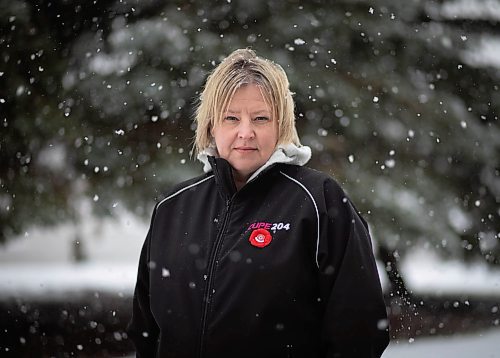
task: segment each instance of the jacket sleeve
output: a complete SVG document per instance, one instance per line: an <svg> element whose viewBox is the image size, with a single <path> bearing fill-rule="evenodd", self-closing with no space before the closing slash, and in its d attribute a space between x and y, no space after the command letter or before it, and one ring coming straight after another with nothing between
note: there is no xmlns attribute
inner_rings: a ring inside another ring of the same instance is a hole
<svg viewBox="0 0 500 358"><path fill-rule="evenodd" d="M159 329L152 314L150 309L149 270L149 252L153 220L152 221L147 236L142 248L139 261L137 281L134 292L132 318L128 326L127 331L129 336L133 341L136 348L136 355L138 358L149 357L154 357L156 353Z"/></svg>
<svg viewBox="0 0 500 358"><path fill-rule="evenodd" d="M321 297L325 304L325 313L322 331L322 337L326 347L327 357L380 357L389 342L387 314L367 224L358 213L337 183L332 180L324 183L324 202L326 213L320 218L320 236L318 244L318 262L320 273L320 283Z"/></svg>

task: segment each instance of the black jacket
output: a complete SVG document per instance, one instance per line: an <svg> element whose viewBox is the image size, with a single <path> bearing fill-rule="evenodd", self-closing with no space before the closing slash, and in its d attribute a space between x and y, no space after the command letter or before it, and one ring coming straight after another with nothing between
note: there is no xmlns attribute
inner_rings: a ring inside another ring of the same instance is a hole
<svg viewBox="0 0 500 358"><path fill-rule="evenodd" d="M191 358L260 357L379 357L389 342L386 311L367 226L337 183L327 175L311 169L294 165L276 164L265 170L240 190L236 191L229 163L223 159L209 158L214 171L178 185L155 207L149 231L141 254L129 333L136 346L138 357L187 357Z"/></svg>

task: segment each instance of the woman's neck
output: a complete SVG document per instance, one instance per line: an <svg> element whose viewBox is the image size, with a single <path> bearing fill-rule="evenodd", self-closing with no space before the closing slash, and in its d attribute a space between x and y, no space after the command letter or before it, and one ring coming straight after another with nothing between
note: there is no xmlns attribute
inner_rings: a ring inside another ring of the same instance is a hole
<svg viewBox="0 0 500 358"><path fill-rule="evenodd" d="M233 168L233 177L234 181L237 191L239 191L246 183L247 182L250 175L241 175L243 174L236 172Z"/></svg>

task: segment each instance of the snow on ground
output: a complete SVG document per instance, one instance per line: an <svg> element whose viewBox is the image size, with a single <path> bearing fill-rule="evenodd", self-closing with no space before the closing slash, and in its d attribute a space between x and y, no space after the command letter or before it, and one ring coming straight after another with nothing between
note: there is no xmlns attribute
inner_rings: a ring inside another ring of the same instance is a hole
<svg viewBox="0 0 500 358"><path fill-rule="evenodd" d="M104 219L88 218L84 225L76 226L68 223L52 228L34 228L23 235L10 241L0 249L0 296L38 296L55 297L62 292L76 292L84 290L95 290L121 293L131 296L135 283L139 254L147 232L147 223L127 213L121 213L118 219ZM73 242L78 232L82 250L87 260L77 263L72 258Z"/></svg>
<svg viewBox="0 0 500 358"><path fill-rule="evenodd" d="M458 358L500 358L500 351L499 347L500 335L500 329L494 329L465 335L426 337L417 339L411 343L400 341L392 341L382 356L382 358L445 358L449 357ZM135 355L130 355L125 358L135 358Z"/></svg>
<svg viewBox="0 0 500 358"><path fill-rule="evenodd" d="M415 249L413 253L402 260L400 269L404 278L408 284L409 289L417 293L422 294L430 293L434 295L453 294L458 295L470 293L489 296L496 295L500 295L500 269L494 269L480 262L472 263L467 265L457 260L444 260L438 256L436 252L424 249Z"/></svg>
<svg viewBox="0 0 500 358"><path fill-rule="evenodd" d="M429 337L417 338L412 343L400 341L393 341L381 358L398 358L402 357L407 358L441 358L445 357L462 358L500 358L500 329L492 329L490 330L464 335L457 335L446 337Z"/></svg>
<svg viewBox="0 0 500 358"><path fill-rule="evenodd" d="M65 264L39 264L6 265L0 264L0 296L19 297L33 297L51 299L57 299L62 292L76 293L85 290L90 290L114 292L126 296L131 296L133 292L137 270L135 265L119 263L110 264L94 263L84 263L71 265Z"/></svg>
<svg viewBox="0 0 500 358"><path fill-rule="evenodd" d="M55 227L35 227L28 230L22 235L7 242L4 246L0 246L0 266L14 264L44 264L63 263L72 264L72 242L78 237L81 242L82 251L88 258L89 262L112 264L117 262L126 263L137 263L141 246L147 234L148 222L140 219L125 211L120 211L114 219L109 217L101 219L86 214L78 225L68 222Z"/></svg>
<svg viewBox="0 0 500 358"><path fill-rule="evenodd" d="M53 293L70 292L81 290L105 290L131 295L135 282L139 253L148 229L148 220L141 220L123 211L117 219L88 217L78 227L67 223L53 228L33 228L20 237L13 239L0 248L0 297L5 296L33 295L54 297ZM407 255L401 263L401 271L410 290L420 294L428 293L437 294L475 294L500 295L500 270L494 270L479 263L467 266L458 261L443 261L432 250L415 249L411 255ZM85 262L75 263L72 259L72 244L77 232L82 243L82 249L87 258ZM379 263L379 269L383 284L387 287L387 278L384 271L384 266Z"/></svg>

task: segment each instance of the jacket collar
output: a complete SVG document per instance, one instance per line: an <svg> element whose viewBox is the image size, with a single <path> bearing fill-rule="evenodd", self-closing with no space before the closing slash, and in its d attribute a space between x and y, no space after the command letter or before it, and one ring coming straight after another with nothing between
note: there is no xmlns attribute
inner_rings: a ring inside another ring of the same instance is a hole
<svg viewBox="0 0 500 358"><path fill-rule="evenodd" d="M267 168L275 164L280 163L302 166L306 164L310 160L311 156L311 151L310 147L306 146L301 146L299 147L293 144L288 144L286 145L279 145L275 151L266 163L258 169L251 175L247 181L247 183L254 179L263 171Z"/></svg>
<svg viewBox="0 0 500 358"><path fill-rule="evenodd" d="M266 163L255 172L252 175L247 182L254 179L258 174L271 165L278 163L283 163L302 166L306 164L311 159L311 149L307 146L297 146L294 144L288 144L284 145L279 145ZM210 146L198 154L197 159L202 162L204 166L203 169L206 174L214 169L209 161L209 157L220 157L215 146Z"/></svg>
<svg viewBox="0 0 500 358"><path fill-rule="evenodd" d="M266 163L264 164L251 175L247 181L248 183L258 177L262 172L278 163L282 163L302 166L310 160L311 156L311 149L307 146L297 146L293 144L288 144L284 145L279 145ZM217 150L214 146L211 146L199 153L197 158L204 164L203 170L207 173L213 171L220 184L224 186L227 192L234 194L236 190L232 173L231 167L227 161L219 157Z"/></svg>
<svg viewBox="0 0 500 358"><path fill-rule="evenodd" d="M224 199L228 199L232 197L237 191L232 172L232 168L229 163L225 159L212 156L208 156L207 159L212 170L214 174L217 185L220 189L222 189L221 193Z"/></svg>

